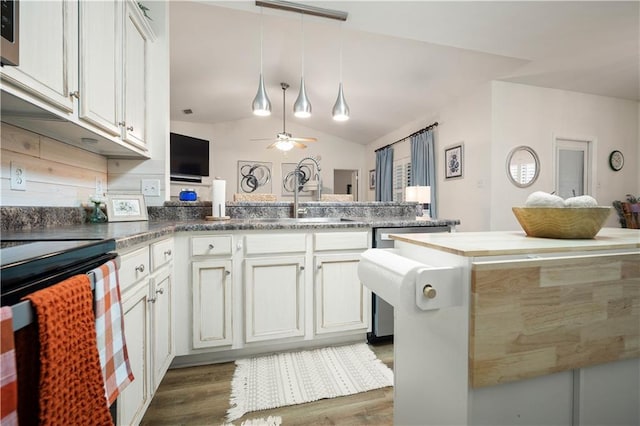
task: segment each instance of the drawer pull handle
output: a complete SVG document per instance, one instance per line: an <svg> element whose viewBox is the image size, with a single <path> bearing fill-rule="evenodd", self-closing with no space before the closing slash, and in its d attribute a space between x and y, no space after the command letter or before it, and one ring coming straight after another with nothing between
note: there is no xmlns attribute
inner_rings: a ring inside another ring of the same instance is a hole
<svg viewBox="0 0 640 426"><path fill-rule="evenodd" d="M423 287L423 292L424 296L430 299L431 299L435 298L437 293L435 288L434 288L429 284L428 284Z"/></svg>
<svg viewBox="0 0 640 426"><path fill-rule="evenodd" d="M208 247L210 249L214 249L214 244L209 244Z"/></svg>
<svg viewBox="0 0 640 426"><path fill-rule="evenodd" d="M167 256L171 256L172 252L170 248L169 250L167 250L163 253Z"/></svg>
<svg viewBox="0 0 640 426"><path fill-rule="evenodd" d="M126 130L129 131L133 131L134 129L134 127L133 126L130 126L126 127Z"/></svg>
<svg viewBox="0 0 640 426"><path fill-rule="evenodd" d="M136 271L141 273L144 272L145 269L144 264L140 264L140 265L135 267L135 269Z"/></svg>
<svg viewBox="0 0 640 426"><path fill-rule="evenodd" d="M160 288L156 290L156 294L162 294L160 295L164 294L164 289L162 288Z"/></svg>

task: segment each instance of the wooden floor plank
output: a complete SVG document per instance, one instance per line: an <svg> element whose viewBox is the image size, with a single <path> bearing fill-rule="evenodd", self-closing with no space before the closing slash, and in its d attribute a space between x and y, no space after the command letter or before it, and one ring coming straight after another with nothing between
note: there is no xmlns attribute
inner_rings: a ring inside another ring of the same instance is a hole
<svg viewBox="0 0 640 426"><path fill-rule="evenodd" d="M142 421L141 425L223 425L229 405L231 382L236 365L231 362L209 365L169 370L160 385ZM393 425L393 387L388 387L361 393L286 407L248 413L232 423L239 425L245 420L271 416L281 416L283 426L296 425ZM393 369L393 343L369 345L379 358L389 367Z"/></svg>

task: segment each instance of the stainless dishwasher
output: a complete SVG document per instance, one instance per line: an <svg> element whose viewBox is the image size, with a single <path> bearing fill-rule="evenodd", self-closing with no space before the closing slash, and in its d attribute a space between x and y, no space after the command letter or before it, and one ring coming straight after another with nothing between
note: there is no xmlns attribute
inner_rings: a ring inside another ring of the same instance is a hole
<svg viewBox="0 0 640 426"><path fill-rule="evenodd" d="M393 338L394 322L394 314L392 306L374 293L372 295L372 331L368 333L367 338L369 343L374 343L381 341L389 340ZM394 248L394 241L388 235L393 234L420 233L451 232L453 226L445 225L440 226L402 227L395 227L373 228L372 248Z"/></svg>

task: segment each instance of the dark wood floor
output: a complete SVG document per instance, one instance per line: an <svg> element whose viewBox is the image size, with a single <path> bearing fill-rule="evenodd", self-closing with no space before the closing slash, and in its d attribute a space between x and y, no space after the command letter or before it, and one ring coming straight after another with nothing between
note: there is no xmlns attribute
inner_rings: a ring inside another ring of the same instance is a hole
<svg viewBox="0 0 640 426"><path fill-rule="evenodd" d="M236 366L232 362L211 365L169 370L160 385L142 421L142 425L221 425L225 422L226 410L228 409L232 377ZM233 422L236 426L249 419L264 418L270 416L281 416L283 426L296 425L393 425L393 388L389 387L358 394L268 410L252 412ZM393 343L386 343L370 347L385 364L393 369Z"/></svg>

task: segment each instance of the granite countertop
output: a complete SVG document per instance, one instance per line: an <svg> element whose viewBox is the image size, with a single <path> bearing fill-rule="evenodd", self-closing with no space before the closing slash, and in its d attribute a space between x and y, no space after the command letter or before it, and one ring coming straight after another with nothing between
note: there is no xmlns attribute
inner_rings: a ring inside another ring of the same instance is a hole
<svg viewBox="0 0 640 426"><path fill-rule="evenodd" d="M208 231L263 230L312 229L342 229L388 227L414 227L455 226L461 222L457 220L440 219L434 220L418 220L403 218L382 217L368 218L350 217L343 220L336 218L328 222L297 222L289 218L233 219L222 221L193 220L185 221L160 221L116 222L100 224L89 224L31 229L12 231L3 231L1 237L2 243L21 241L62 240L86 240L115 239L117 249L124 249L157 238L177 232Z"/></svg>
<svg viewBox="0 0 640 426"><path fill-rule="evenodd" d="M405 234L391 235L392 239L468 257L479 256L508 255L563 252L589 251L619 249L635 249L640 248L640 230L621 228L602 228L593 239L560 239L529 237L522 231L469 232L426 234Z"/></svg>

